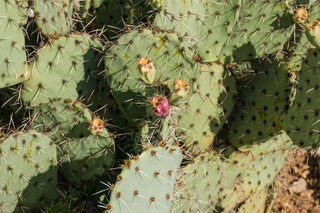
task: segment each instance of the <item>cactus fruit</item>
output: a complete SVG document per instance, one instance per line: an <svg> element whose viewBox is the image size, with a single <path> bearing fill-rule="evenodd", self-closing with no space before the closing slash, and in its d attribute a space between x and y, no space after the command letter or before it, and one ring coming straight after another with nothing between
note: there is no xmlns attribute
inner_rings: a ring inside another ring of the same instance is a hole
<svg viewBox="0 0 320 213"><path fill-rule="evenodd" d="M154 79L156 71L155 65L153 63L152 59L145 57L146 58L141 58L137 61L138 65L138 69L140 72L141 77L143 81L148 84L152 84L154 81Z"/></svg>
<svg viewBox="0 0 320 213"><path fill-rule="evenodd" d="M142 153L140 156L127 160L120 175L118 175L118 180L112 191L110 202L105 207L106 212L114 212L118 213L125 212L150 212L161 213L170 212L170 208L172 201L173 190L175 179L177 175L177 170L180 165L182 158L182 154L178 146L165 145L163 144L162 146L150 148Z"/></svg>
<svg viewBox="0 0 320 213"><path fill-rule="evenodd" d="M157 95L156 95L151 98L152 111L156 114L156 115L160 117L164 117L168 115L169 114L170 106L168 101L166 97L165 96Z"/></svg>
<svg viewBox="0 0 320 213"><path fill-rule="evenodd" d="M186 82L182 79L177 79L174 81L174 85L170 88L171 93L169 101L172 103L180 102L185 100L184 98L188 96L189 95L189 91L191 84L190 84Z"/></svg>
<svg viewBox="0 0 320 213"><path fill-rule="evenodd" d="M318 48L320 48L320 24L318 19L318 15L320 11L320 6L318 2L316 3L310 3L307 8L302 7L298 8L297 9L294 15L294 20L304 29L307 36L309 40L312 44Z"/></svg>
<svg viewBox="0 0 320 213"><path fill-rule="evenodd" d="M97 135L102 134L104 129L105 129L104 122L103 120L98 117L95 117L90 121L90 125L89 130L93 135Z"/></svg>
<svg viewBox="0 0 320 213"><path fill-rule="evenodd" d="M0 212L8 213L13 212L18 212L33 211L33 209L39 209L42 201L49 204L56 199L58 195L57 184L57 167L56 146L49 136L34 131L30 131L25 133L21 132L1 140L0 145Z"/></svg>
<svg viewBox="0 0 320 213"><path fill-rule="evenodd" d="M309 15L308 11L304 8L297 8L296 12L293 17L293 20L297 23L305 23L308 19L308 15Z"/></svg>

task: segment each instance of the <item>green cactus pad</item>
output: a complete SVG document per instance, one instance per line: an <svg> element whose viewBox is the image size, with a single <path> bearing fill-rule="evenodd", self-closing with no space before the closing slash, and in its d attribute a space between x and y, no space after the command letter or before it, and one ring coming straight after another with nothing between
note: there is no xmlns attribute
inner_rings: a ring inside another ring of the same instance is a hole
<svg viewBox="0 0 320 213"><path fill-rule="evenodd" d="M204 153L197 157L193 162L182 169L178 176L175 186L175 192L174 199L175 201L172 206L172 212L207 212L215 208L215 206L218 201L218 195L223 174L222 175L224 168L220 156L209 152L208 153Z"/></svg>
<svg viewBox="0 0 320 213"><path fill-rule="evenodd" d="M294 92L292 85L292 79L290 78L290 74L285 64L276 60L268 62L259 63L257 59L251 62L251 66L256 74L254 78L240 88L239 95L239 100L230 118L230 123L231 130L229 134L230 141L235 147L251 146L253 143L263 141L282 129L279 123L280 116L291 106L291 101L294 97Z"/></svg>
<svg viewBox="0 0 320 213"><path fill-rule="evenodd" d="M242 62L230 64L227 67L228 71L230 71L236 79L238 84L243 85L253 80L253 78L257 75L256 70L254 70L250 61L245 61L243 62Z"/></svg>
<svg viewBox="0 0 320 213"><path fill-rule="evenodd" d="M227 1L223 0L215 1L190 1L180 0L178 1L163 1L161 11L156 18L155 25L164 30L172 30L178 32L188 38L189 36L190 45L196 46L203 60L208 62L213 61L219 61L224 64L232 62L255 58L278 51L290 37L294 25L289 14L290 2L280 2L276 0L268 1L241 1L237 0Z"/></svg>
<svg viewBox="0 0 320 213"><path fill-rule="evenodd" d="M282 140L275 141L275 138L271 138L263 144L255 145L250 149L242 151L233 151L226 160L220 155L214 152L205 152L201 154L193 160L186 166L182 168L177 179L175 187L176 193L174 197L176 201L173 205L172 210L174 212L228 212L244 201L250 196L258 190L272 183L275 177L281 169L285 160L288 148L290 147L291 141L285 141L289 144L284 145ZM280 132L277 138L287 137L284 132ZM267 148L265 144L270 145ZM272 164L269 162L275 162Z"/></svg>
<svg viewBox="0 0 320 213"><path fill-rule="evenodd" d="M0 49L3 51L0 51L0 88L4 88L27 80L30 76L30 71L27 66L27 59L25 49L25 43L23 27L24 22L23 17L15 1L11 0L7 1L1 1L0 4L0 29L1 33L0 38Z"/></svg>
<svg viewBox="0 0 320 213"><path fill-rule="evenodd" d="M237 93L236 83L232 76L224 70L223 66L214 63L210 64L204 64L200 66L201 73L195 84L195 92L190 95L185 105L181 107L181 111L177 113L179 130L177 131L186 137L185 140L187 145L192 145L195 143L202 151L211 144L217 133L224 124L232 110L235 103L235 97ZM192 146L194 150L196 152L196 147Z"/></svg>
<svg viewBox="0 0 320 213"><path fill-rule="evenodd" d="M49 204L57 198L57 170L56 147L49 136L34 131L30 131L25 133L21 132L1 140L0 145L0 212L8 213L13 212L24 212L28 210L31 212L39 211L41 202Z"/></svg>
<svg viewBox="0 0 320 213"><path fill-rule="evenodd" d="M180 79L191 85L190 88L190 93L192 93L194 80L200 74L198 65L193 59L193 52L189 50L184 42L179 40L178 36L174 34L153 32L145 29L140 29L129 32L123 35L119 38L114 46L112 46L105 60L106 72L106 78L114 96L119 105L120 109L129 121L135 126L140 127L144 126L147 120L154 115L151 110L150 98L156 94L161 94L165 95L174 83L175 79ZM140 59L147 58L145 61L154 66L153 73L154 83L150 84L151 78L148 80L141 74L138 67Z"/></svg>
<svg viewBox="0 0 320 213"><path fill-rule="evenodd" d="M89 12L92 2L92 0L85 0L83 1L77 1L73 3L75 3L75 7L80 14L79 16L82 18L86 18L89 14Z"/></svg>
<svg viewBox="0 0 320 213"><path fill-rule="evenodd" d="M75 138L67 139L57 144L61 148L61 152L58 156L63 165L58 169L69 182L78 186L108 172L108 169L112 166L114 159L115 152L114 147L114 142L105 129L103 132L98 135L93 135L91 134L86 137L82 138Z"/></svg>
<svg viewBox="0 0 320 213"><path fill-rule="evenodd" d="M58 169L69 182L79 186L82 183L90 180L95 177L106 173L107 169L112 165L115 152L114 147L114 142L105 128L101 120L97 118L92 119L90 111L81 104L77 102L73 103L65 103L62 101L54 101L50 103L40 105L40 107L35 110L32 127L42 131L48 131L54 139L58 141L57 144L59 148L58 155L59 162L63 165ZM94 129L93 125L101 125Z"/></svg>
<svg viewBox="0 0 320 213"><path fill-rule="evenodd" d="M117 36L120 31L127 25L138 25L142 23L147 21L150 16L152 11L147 1L143 0L121 0L123 1L115 0L93 0L94 15L95 19L94 21L99 28L105 28L108 37L111 38Z"/></svg>
<svg viewBox="0 0 320 213"><path fill-rule="evenodd" d="M33 106L42 103L47 103L51 99L55 98L70 99L72 102L83 96L88 97L94 92L97 86L97 75L100 71L98 65L99 61L98 50L102 49L102 45L98 40L91 37L87 34L83 34L79 35L74 35L66 37L61 37L57 40L54 40L53 43L46 45L37 52L38 58L30 66L32 70L32 78L24 84L22 95L23 102L28 106Z"/></svg>
<svg viewBox="0 0 320 213"><path fill-rule="evenodd" d="M238 148L240 151L245 152L250 151L251 154L255 157L269 153L273 151L284 150L286 150L290 148L293 148L293 144L290 138L285 132L286 131L282 130L277 132L264 141L260 141L257 143L253 143L252 145L242 146Z"/></svg>
<svg viewBox="0 0 320 213"><path fill-rule="evenodd" d="M319 124L318 120L319 108L318 100L320 94L318 89L319 81L318 82L319 77L318 73L320 69L319 70L320 51L317 49L311 49L304 55L300 56L302 62L300 71L297 74L297 80L298 84L296 87L296 97L293 103L288 112L281 117L281 125L292 140L295 144L301 147L318 146L319 142L318 140L319 134Z"/></svg>
<svg viewBox="0 0 320 213"><path fill-rule="evenodd" d="M273 183L275 177L281 170L287 155L288 150L292 147L292 142L288 137L284 131L280 131L275 136L271 137L266 141L262 143L253 145L252 147L245 150L234 151L229 157L236 169L225 169L227 172L224 179L228 180L229 175L234 173L238 174L236 181L232 178L234 184L225 186L223 191L220 196L219 204L219 209L223 209L227 212L232 209L238 204L243 202L246 198L250 196L258 190ZM251 158L250 161L243 161L244 155L247 158ZM275 162L271 164L270 162ZM250 153L248 157L248 153Z"/></svg>
<svg viewBox="0 0 320 213"><path fill-rule="evenodd" d="M68 134L74 137L84 137L85 133L89 133L89 131L82 132L82 130L89 127L89 124L92 118L90 113L88 109L83 106L80 102L70 103L59 100L52 100L50 103L42 104L34 110L32 117L32 127L37 130L42 132L46 132L50 133L55 140L60 141L64 139ZM84 123L85 128L81 128Z"/></svg>
<svg viewBox="0 0 320 213"><path fill-rule="evenodd" d="M248 168L242 175L243 178L240 185L243 191L243 196L247 197L249 195L254 191L260 188L270 184L274 181L275 178L281 170L285 161L288 152L288 148L287 150L280 150L265 154L257 157L251 164Z"/></svg>
<svg viewBox="0 0 320 213"><path fill-rule="evenodd" d="M265 213L268 195L268 191L266 187L258 191L245 200L245 201L240 207L237 211L237 212L242 213L253 213L251 212L260 213Z"/></svg>
<svg viewBox="0 0 320 213"><path fill-rule="evenodd" d="M158 147L150 148L142 153L139 157L127 161L121 173L118 177L118 181L115 186L111 194L110 203L105 207L107 212L126 213L132 212L150 213L148 212L161 213L170 212L170 208L172 201L173 190L178 168L182 160L182 154L178 146L160 146Z"/></svg>
<svg viewBox="0 0 320 213"><path fill-rule="evenodd" d="M240 202L241 196L241 192L238 191L238 187L237 185L242 175L254 159L252 155L248 152L233 152L229 159L224 160L222 156L214 152L203 152L189 164L181 169L175 185L175 200L177 200L172 207L173 212L220 212L221 209L230 209ZM229 194L226 197L225 194Z"/></svg>
<svg viewBox="0 0 320 213"><path fill-rule="evenodd" d="M41 28L41 32L47 35L52 35L67 34L72 27L72 12L73 8L69 1L63 0L53 0L49 1L45 0L33 0L29 2L32 10L33 8L34 18L40 30Z"/></svg>

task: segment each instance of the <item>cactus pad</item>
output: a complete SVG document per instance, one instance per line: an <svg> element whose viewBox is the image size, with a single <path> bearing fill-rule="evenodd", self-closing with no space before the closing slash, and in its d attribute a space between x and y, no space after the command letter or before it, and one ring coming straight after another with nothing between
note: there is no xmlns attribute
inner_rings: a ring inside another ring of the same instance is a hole
<svg viewBox="0 0 320 213"><path fill-rule="evenodd" d="M132 212L148 212L161 213L170 212L170 205L171 207L174 184L177 174L177 169L180 165L182 158L182 154L177 146L160 146L158 147L150 148L142 153L139 157L126 161L124 167L112 192L109 204L105 207L107 212L127 213Z"/></svg>
<svg viewBox="0 0 320 213"><path fill-rule="evenodd" d="M193 84L193 79L196 79L199 74L199 69L198 65L193 59L193 52L187 48L184 42L179 40L178 36L174 34L153 32L145 29L138 29L130 32L121 36L110 50L105 60L106 72L106 78L114 96L119 105L119 108L131 123L138 127L144 126L147 119L153 115L150 102L151 97L157 94L164 95L168 92L168 88L173 87L175 79L180 79L189 84ZM148 62L142 73L141 67L145 62L140 61L143 57ZM193 87L191 86L190 93L193 91ZM149 79L145 76L147 71ZM151 75L154 75L151 80Z"/></svg>
<svg viewBox="0 0 320 213"><path fill-rule="evenodd" d="M0 145L0 212L24 212L29 209L30 211L40 209L40 203L43 201L48 204L56 199L58 192L56 188L57 180L57 170L56 147L49 136L34 131L30 131L26 133L21 132L17 134L1 140Z"/></svg>
<svg viewBox="0 0 320 213"><path fill-rule="evenodd" d="M31 80L25 83L22 95L22 99L27 106L33 106L42 103L49 102L49 99L57 98L68 99L74 101L83 96L85 97L89 97L96 87L97 78L96 76L100 71L98 67L98 50L102 48L101 44L98 40L94 39L87 34L83 34L81 35L74 35L66 37L61 37L57 40L54 40L53 43L46 45L37 52L38 58L30 66L32 70L32 76Z"/></svg>
<svg viewBox="0 0 320 213"><path fill-rule="evenodd" d="M180 0L178 1L163 1L161 11L156 18L155 25L162 29L175 31L188 38L192 46L196 46L203 60L208 62L213 61L219 61L224 64L236 61L240 61L255 58L278 51L289 38L293 30L293 24L291 16L288 11L291 7L289 2L280 2L276 0L266 1L241 1L237 0L227 1L223 0L215 1L188 1Z"/></svg>
<svg viewBox="0 0 320 213"><path fill-rule="evenodd" d="M4 88L27 80L30 76L30 71L27 66L27 59L25 51L25 42L23 28L23 18L18 7L14 0L8 1L0 1L0 29L1 33L0 38L0 49L3 51L0 51L0 88Z"/></svg>

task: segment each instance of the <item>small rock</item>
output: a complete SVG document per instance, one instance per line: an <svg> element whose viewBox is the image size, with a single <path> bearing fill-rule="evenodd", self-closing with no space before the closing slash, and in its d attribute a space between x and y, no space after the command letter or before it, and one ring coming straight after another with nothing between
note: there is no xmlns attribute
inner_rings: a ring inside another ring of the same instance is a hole
<svg viewBox="0 0 320 213"><path fill-rule="evenodd" d="M292 183L292 184L289 189L291 193L299 193L303 191L307 190L307 184L306 180L305 180L301 178L300 179Z"/></svg>

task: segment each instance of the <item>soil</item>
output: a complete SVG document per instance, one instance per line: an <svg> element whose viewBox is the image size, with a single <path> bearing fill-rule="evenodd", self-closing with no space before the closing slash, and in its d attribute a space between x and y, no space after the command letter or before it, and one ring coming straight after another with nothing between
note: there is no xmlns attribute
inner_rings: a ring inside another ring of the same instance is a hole
<svg viewBox="0 0 320 213"><path fill-rule="evenodd" d="M319 160L314 152L308 152L302 149L294 149L289 152L287 159L284 166L282 170L279 174L277 178L276 184L276 188L277 194L272 207L272 213L320 213L320 181Z"/></svg>

